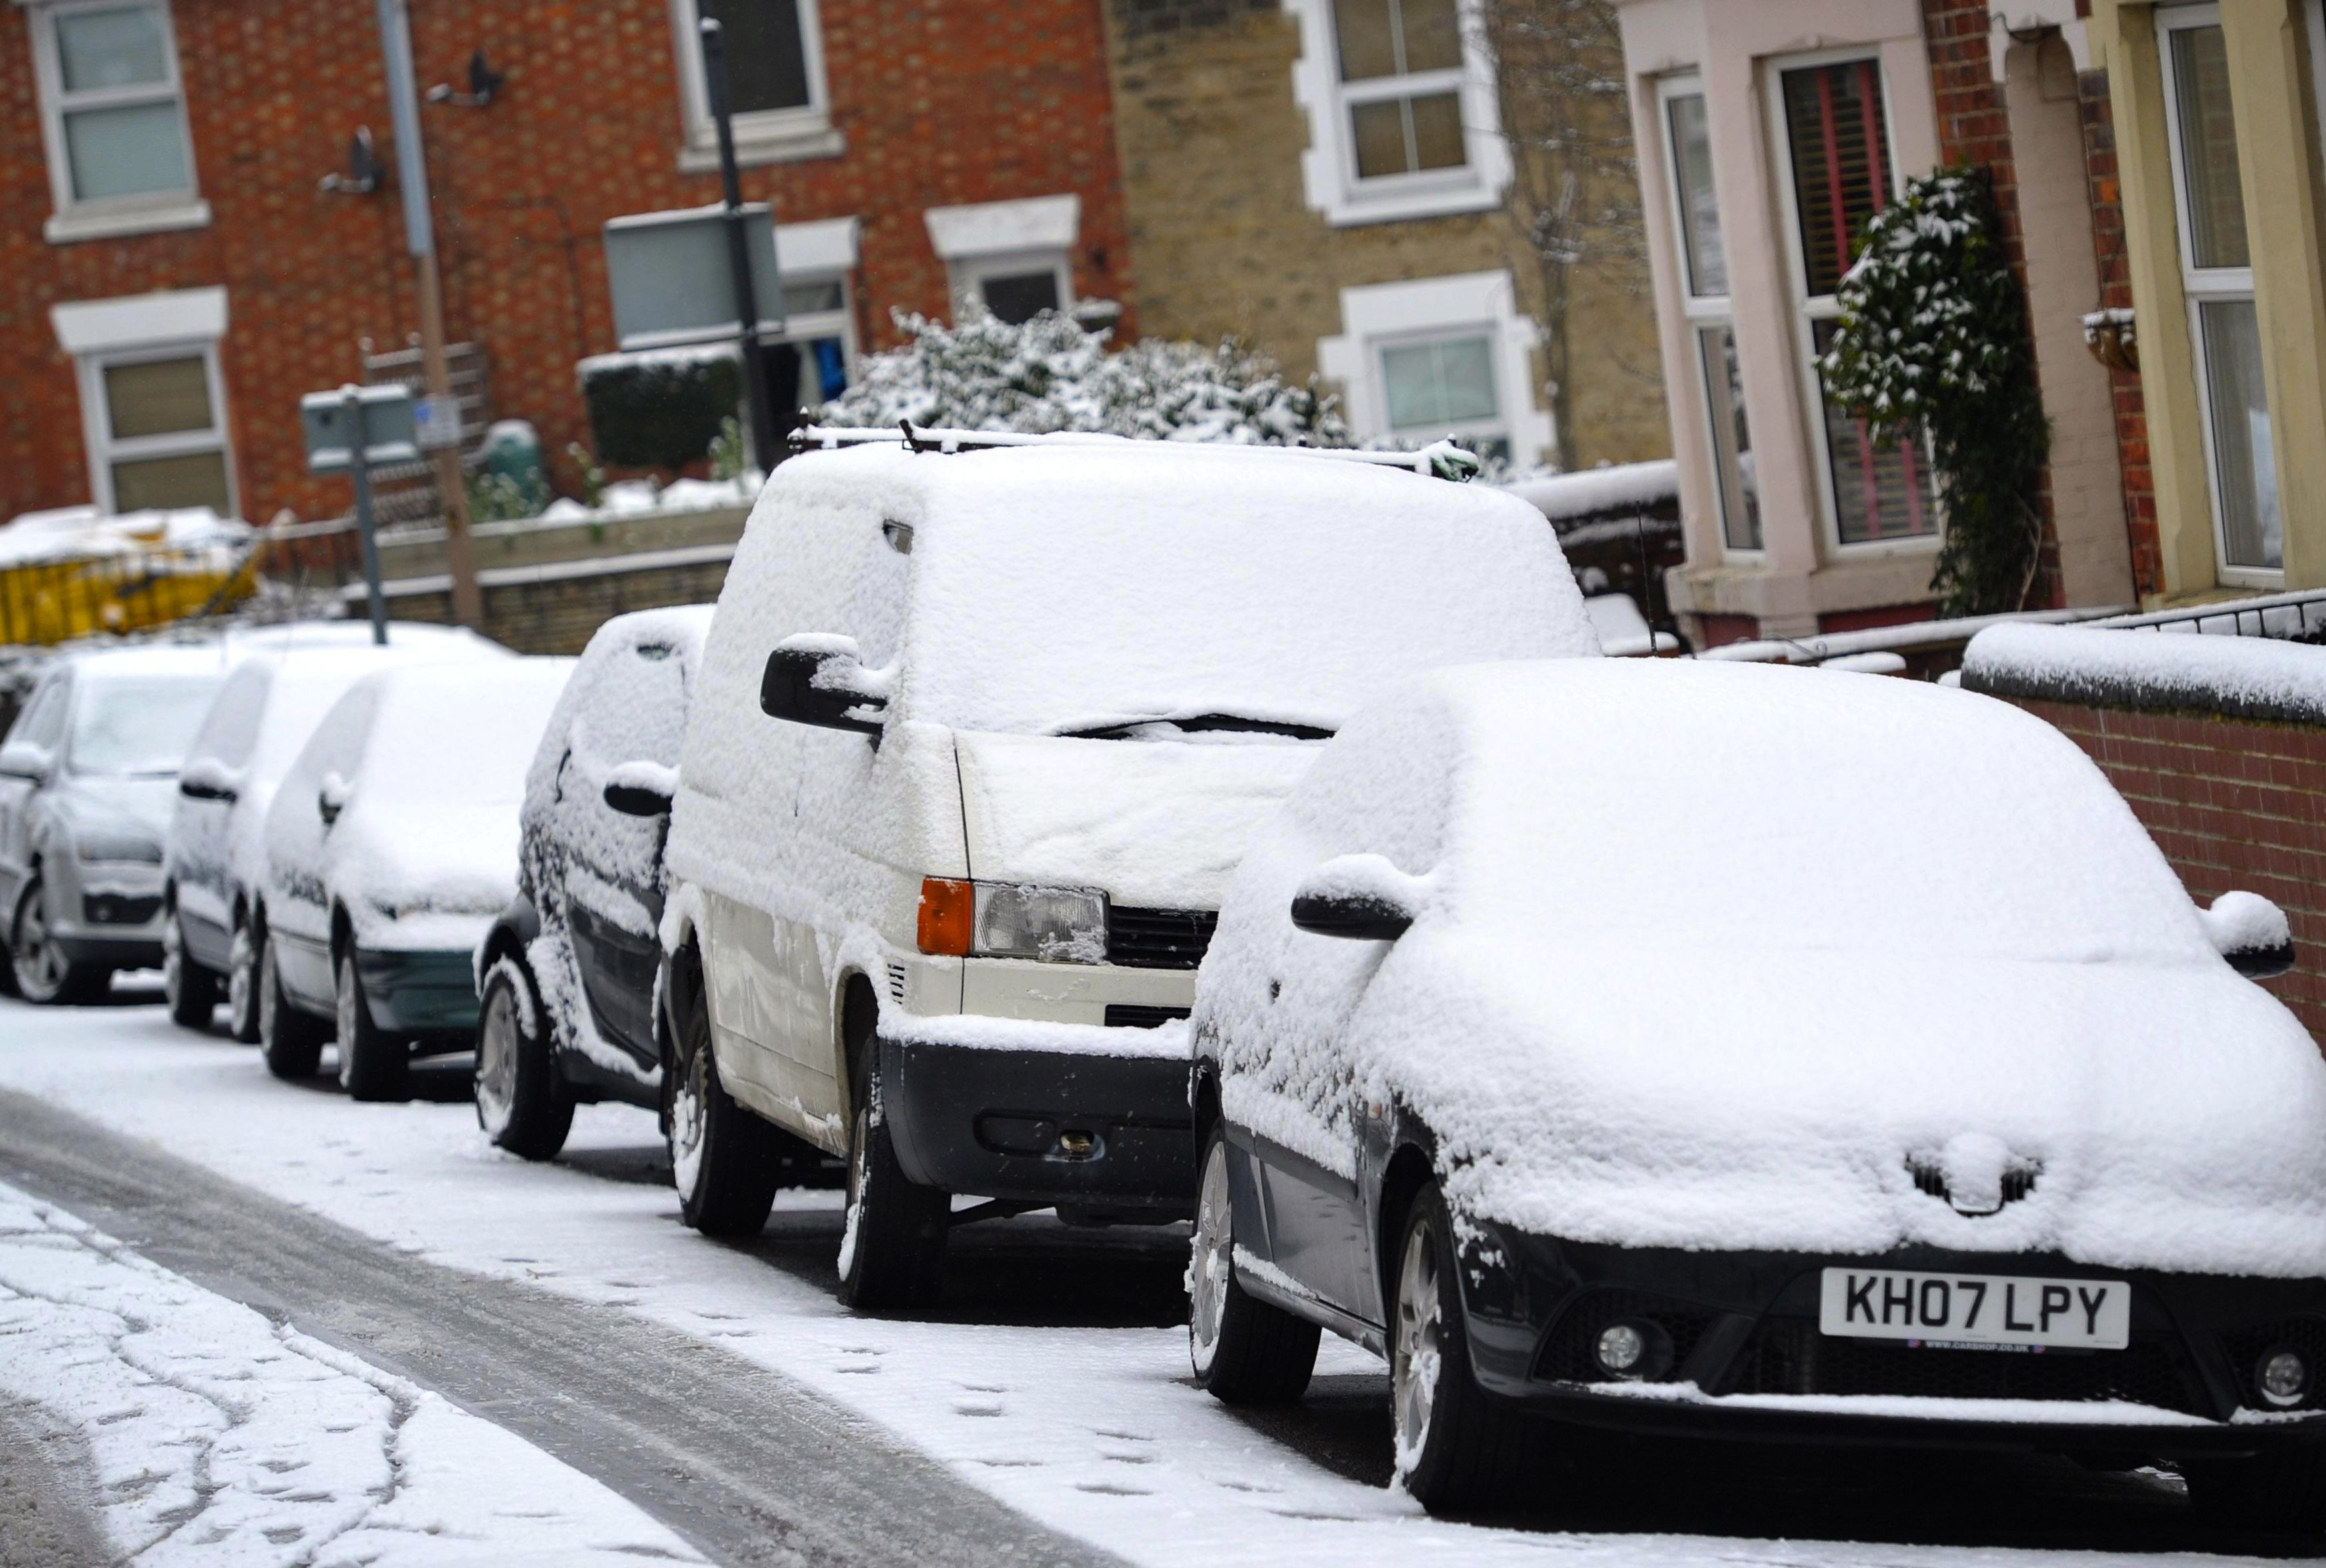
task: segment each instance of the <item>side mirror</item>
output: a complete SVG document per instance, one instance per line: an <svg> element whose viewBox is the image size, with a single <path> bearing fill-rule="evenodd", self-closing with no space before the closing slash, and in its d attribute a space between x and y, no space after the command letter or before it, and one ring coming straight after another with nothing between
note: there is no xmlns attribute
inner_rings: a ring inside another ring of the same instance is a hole
<svg viewBox="0 0 2326 1568"><path fill-rule="evenodd" d="M2277 978L2291 970L2296 960L2289 921L2280 908L2268 899L2248 892L2234 891L2222 894L2200 914L2216 948L2237 972L2256 980Z"/></svg>
<svg viewBox="0 0 2326 1568"><path fill-rule="evenodd" d="M1403 936L1414 923L1428 890L1425 880L1402 872L1382 856L1369 854L1338 856L1318 866L1296 891L1289 912L1295 928L1312 933L1354 940L1393 942Z"/></svg>
<svg viewBox="0 0 2326 1568"><path fill-rule="evenodd" d="M607 807L619 814L642 818L655 818L669 812L675 793L675 778L671 770L652 763L634 762L617 766L609 775L600 794Z"/></svg>
<svg viewBox="0 0 2326 1568"><path fill-rule="evenodd" d="M44 783L50 775L51 760L45 753L27 742L0 749L0 776L13 777L36 785Z"/></svg>
<svg viewBox="0 0 2326 1568"><path fill-rule="evenodd" d="M815 727L879 736L886 729L882 716L889 698L885 680L862 667L853 638L808 634L788 637L769 654L763 674L760 700L763 711L771 717Z"/></svg>
<svg viewBox="0 0 2326 1568"><path fill-rule="evenodd" d="M189 799L232 803L238 799L237 778L234 772L222 766L213 758L200 758L189 764L181 776L178 788L181 795Z"/></svg>
<svg viewBox="0 0 2326 1568"><path fill-rule="evenodd" d="M327 826L334 824L349 803L352 793L351 788L342 777L334 771L325 774L318 788L317 803L318 813Z"/></svg>
<svg viewBox="0 0 2326 1568"><path fill-rule="evenodd" d="M231 803L239 797L237 791L207 780L192 777L181 777L179 785L180 794L190 799L222 802Z"/></svg>

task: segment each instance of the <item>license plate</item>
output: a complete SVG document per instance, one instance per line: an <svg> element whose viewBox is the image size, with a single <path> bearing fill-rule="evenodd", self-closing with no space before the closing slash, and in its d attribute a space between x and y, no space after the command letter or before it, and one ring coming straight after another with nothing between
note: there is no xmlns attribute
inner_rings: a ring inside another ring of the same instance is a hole
<svg viewBox="0 0 2326 1568"><path fill-rule="evenodd" d="M2016 1346L2092 1350L2122 1350L2129 1344L2130 1289L2126 1281L2038 1278L1839 1268L1823 1270L1819 1328L1827 1335L1915 1341L1943 1346Z"/></svg>

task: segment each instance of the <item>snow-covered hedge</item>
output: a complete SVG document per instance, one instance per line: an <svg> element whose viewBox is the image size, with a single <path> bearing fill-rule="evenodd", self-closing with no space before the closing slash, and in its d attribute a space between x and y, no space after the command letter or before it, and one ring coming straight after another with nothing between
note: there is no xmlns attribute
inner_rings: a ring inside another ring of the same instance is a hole
<svg viewBox="0 0 2326 1568"><path fill-rule="evenodd" d="M1968 645L1961 675L1964 687L1995 695L2149 710L2188 710L2282 722L2326 724L2326 647L2275 639L2012 623L1978 632Z"/></svg>
<svg viewBox="0 0 2326 1568"><path fill-rule="evenodd" d="M722 347L603 355L583 359L576 366L599 461L632 468L679 468L704 458L725 420L735 415L741 394L740 366L734 348Z"/></svg>

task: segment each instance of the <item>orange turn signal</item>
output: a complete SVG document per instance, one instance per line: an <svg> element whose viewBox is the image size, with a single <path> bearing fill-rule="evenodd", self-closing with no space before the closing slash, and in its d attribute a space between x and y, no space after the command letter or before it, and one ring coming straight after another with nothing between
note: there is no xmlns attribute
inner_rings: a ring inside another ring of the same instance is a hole
<svg viewBox="0 0 2326 1568"><path fill-rule="evenodd" d="M967 957L971 950L974 916L974 886L970 881L927 877L923 881L917 914L917 946L923 953L935 955Z"/></svg>

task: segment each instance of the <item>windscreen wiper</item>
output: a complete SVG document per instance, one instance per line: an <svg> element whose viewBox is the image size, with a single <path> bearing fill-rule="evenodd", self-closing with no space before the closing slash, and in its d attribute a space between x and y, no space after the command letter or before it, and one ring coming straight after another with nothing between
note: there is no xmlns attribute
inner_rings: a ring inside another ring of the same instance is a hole
<svg viewBox="0 0 2326 1568"><path fill-rule="evenodd" d="M1149 727L1168 725L1186 732L1237 732L1278 735L1302 740L1329 740L1335 732L1332 728L1294 722L1255 719L1223 713L1206 713L1188 716L1165 715L1101 725L1064 728L1053 732L1060 738L1111 739L1129 739Z"/></svg>

